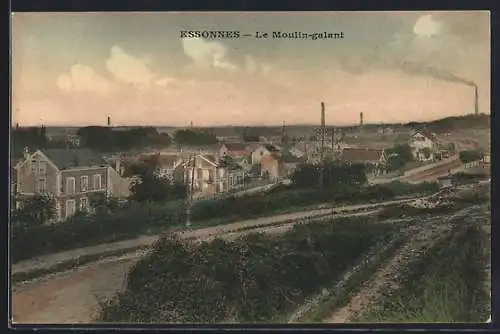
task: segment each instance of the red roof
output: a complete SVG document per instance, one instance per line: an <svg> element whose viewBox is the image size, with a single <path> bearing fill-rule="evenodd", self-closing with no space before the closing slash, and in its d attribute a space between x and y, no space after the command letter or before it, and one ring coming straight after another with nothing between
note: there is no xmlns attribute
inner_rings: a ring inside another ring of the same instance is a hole
<svg viewBox="0 0 500 334"><path fill-rule="evenodd" d="M383 150L364 148L366 149L350 148L344 148L342 154L343 160L351 162L379 162L382 156L384 151Z"/></svg>

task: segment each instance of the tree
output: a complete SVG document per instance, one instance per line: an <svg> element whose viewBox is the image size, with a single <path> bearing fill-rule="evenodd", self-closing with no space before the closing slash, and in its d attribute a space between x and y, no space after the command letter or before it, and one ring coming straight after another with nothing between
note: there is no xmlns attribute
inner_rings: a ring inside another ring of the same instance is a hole
<svg viewBox="0 0 500 334"><path fill-rule="evenodd" d="M386 150L385 153L388 157L388 170L396 170L401 168L405 166L409 162L413 161L413 156L411 148L408 144L398 144L391 148Z"/></svg>
<svg viewBox="0 0 500 334"><path fill-rule="evenodd" d="M367 183L366 168L363 164L345 164L334 162L330 162L326 161L323 166L318 165L306 164L300 166L292 173L291 180L295 187L302 188L307 188L319 186L321 169L323 167L323 186L347 185L356 186Z"/></svg>
<svg viewBox="0 0 500 334"><path fill-rule="evenodd" d="M136 177L130 188L131 192L130 200L137 202L147 202L145 201L162 202L177 199L181 199L187 197L187 187L183 184L178 184L171 181L167 178L161 177L155 173L155 169L149 164L144 163L140 164L132 165L128 173Z"/></svg>
<svg viewBox="0 0 500 334"><path fill-rule="evenodd" d="M184 146L198 146L215 144L217 143L217 139L214 133L203 132L189 129L183 130L177 130L174 134L174 141L179 145Z"/></svg>
<svg viewBox="0 0 500 334"><path fill-rule="evenodd" d="M483 155L483 154L477 151L469 150L463 150L465 151L460 151L459 154L460 161L465 164L482 159Z"/></svg>
<svg viewBox="0 0 500 334"><path fill-rule="evenodd" d="M50 197L43 195L36 195L21 201L21 207L13 211L11 218L12 218L12 222L15 227L26 228L42 225L48 223L56 216L55 201Z"/></svg>
<svg viewBox="0 0 500 334"><path fill-rule="evenodd" d="M19 127L12 130L12 152L14 157L21 157L25 148L28 147L31 152L37 149L46 148L48 144L48 138L46 135L46 129L43 125L42 127L33 127L23 128Z"/></svg>
<svg viewBox="0 0 500 334"><path fill-rule="evenodd" d="M115 212L121 209L122 207L118 199L114 197L110 197L103 193L93 193L89 198L89 205L92 213L99 214ZM86 211L82 213L87 214Z"/></svg>

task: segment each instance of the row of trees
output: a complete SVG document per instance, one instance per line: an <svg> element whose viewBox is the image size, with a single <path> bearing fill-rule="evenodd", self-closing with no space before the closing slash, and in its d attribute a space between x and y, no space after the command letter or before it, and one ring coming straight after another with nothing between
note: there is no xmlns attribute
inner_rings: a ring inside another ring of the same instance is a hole
<svg viewBox="0 0 500 334"><path fill-rule="evenodd" d="M96 151L105 152L111 152L126 151L148 147L166 147L171 146L174 141L180 146L199 146L217 144L217 139L214 133L201 131L192 129L179 130L174 133L173 138L168 133L160 133L153 127L138 127L127 129L121 129L99 126L90 126L78 129L76 134L80 137L80 147L89 148ZM17 157L21 157L25 147L27 147L32 151L37 149L52 148L64 148L72 145L69 142L61 139L55 140L49 140L46 128L42 126L40 127L31 127L25 128L17 127L12 130L12 148L13 156Z"/></svg>
<svg viewBox="0 0 500 334"><path fill-rule="evenodd" d="M471 150L465 150L459 152L459 157L462 163L466 164L469 163L481 160L482 158L483 160L484 155L482 152Z"/></svg>
<svg viewBox="0 0 500 334"><path fill-rule="evenodd" d="M294 172L291 177L293 185L298 188L306 188L317 187L321 185L328 187L343 185L358 186L366 184L367 180L365 171L366 167L362 164L346 164L338 162L326 161L323 165L304 164L298 167Z"/></svg>
<svg viewBox="0 0 500 334"><path fill-rule="evenodd" d="M186 146L199 146L215 144L218 142L215 134L211 132L206 132L198 130L190 129L186 129L182 130L177 130L174 134L174 140L177 145Z"/></svg>

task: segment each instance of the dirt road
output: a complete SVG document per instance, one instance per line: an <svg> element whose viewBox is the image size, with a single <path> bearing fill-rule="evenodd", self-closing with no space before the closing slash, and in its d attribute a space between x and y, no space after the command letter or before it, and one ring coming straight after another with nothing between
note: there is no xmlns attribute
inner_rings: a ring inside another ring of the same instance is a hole
<svg viewBox="0 0 500 334"><path fill-rule="evenodd" d="M371 204L349 205L333 208L317 209L258 218L227 224L181 232L186 237L199 237L229 232L244 228L250 228L254 226L261 226L303 219L316 216L326 215L330 213L334 210L338 213L352 210L373 208L379 206L407 202L414 199L406 199L404 200L396 200ZM160 237L156 235L149 235L133 239L107 244L88 247L52 254L46 255L31 259L18 262L12 266L12 273L16 274L44 268L45 269L55 266L62 262L93 254L101 254L105 252L127 249L142 246L150 246Z"/></svg>

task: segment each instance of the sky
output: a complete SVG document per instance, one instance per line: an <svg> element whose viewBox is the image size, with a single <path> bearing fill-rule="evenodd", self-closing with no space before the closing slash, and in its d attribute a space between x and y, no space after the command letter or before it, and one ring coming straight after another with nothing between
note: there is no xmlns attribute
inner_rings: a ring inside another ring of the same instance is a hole
<svg viewBox="0 0 500 334"><path fill-rule="evenodd" d="M12 123L22 125L105 125L109 114L113 125L187 126L191 122L199 126L236 125L316 124L320 122L320 102L326 103L326 124L340 125L357 123L362 111L365 123L423 121L473 112L473 84L478 86L480 112L490 114L490 17L488 11L448 12L296 12L196 13L190 12L122 13L14 13L11 20L12 28ZM343 32L343 39L255 39L255 32ZM181 38L181 30L228 30L253 35L236 39Z"/></svg>

